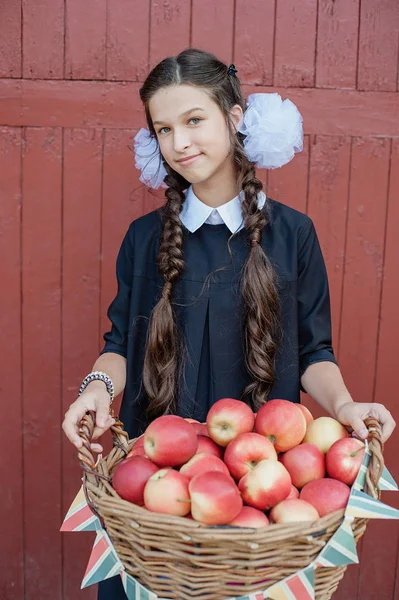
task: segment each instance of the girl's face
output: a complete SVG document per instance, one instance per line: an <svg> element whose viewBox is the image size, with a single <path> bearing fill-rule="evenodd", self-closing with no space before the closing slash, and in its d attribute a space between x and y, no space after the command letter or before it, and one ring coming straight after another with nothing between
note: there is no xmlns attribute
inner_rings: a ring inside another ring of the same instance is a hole
<svg viewBox="0 0 399 600"><path fill-rule="evenodd" d="M212 100L204 89L184 84L165 87L157 91L149 102L149 110L162 154L168 164L188 181L193 184L199 184L208 181L216 175L222 175L231 176L233 161L232 150L228 126L224 115L218 105ZM237 104L231 110L231 118L233 123L236 128L242 119L242 108Z"/></svg>

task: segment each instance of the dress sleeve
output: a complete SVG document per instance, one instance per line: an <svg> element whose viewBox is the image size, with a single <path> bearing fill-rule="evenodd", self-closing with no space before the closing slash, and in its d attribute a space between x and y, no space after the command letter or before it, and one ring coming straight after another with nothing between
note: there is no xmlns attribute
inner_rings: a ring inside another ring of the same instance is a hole
<svg viewBox="0 0 399 600"><path fill-rule="evenodd" d="M116 262L117 294L108 309L107 314L112 326L110 331L104 334L105 345L100 353L113 352L125 357L127 356L127 342L129 326L130 304L133 275L133 226L131 226L125 236L121 245Z"/></svg>
<svg viewBox="0 0 399 600"><path fill-rule="evenodd" d="M298 310L299 350L299 372L300 379L308 366L316 362L328 361L338 364L334 355L332 344L331 315L328 277L322 253L312 219L308 219L299 234L298 245Z"/></svg>

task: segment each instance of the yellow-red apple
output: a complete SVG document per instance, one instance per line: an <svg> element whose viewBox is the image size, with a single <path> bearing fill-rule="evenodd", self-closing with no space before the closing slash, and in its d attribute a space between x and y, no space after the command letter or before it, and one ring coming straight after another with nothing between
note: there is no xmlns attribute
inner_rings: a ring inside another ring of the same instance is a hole
<svg viewBox="0 0 399 600"><path fill-rule="evenodd" d="M145 486L150 477L160 469L149 459L142 456L134 456L121 461L115 468L112 477L112 486L119 495L122 498L138 505L144 505L144 499L143 495Z"/></svg>
<svg viewBox="0 0 399 600"><path fill-rule="evenodd" d="M209 410L206 421L209 435L220 446L225 447L239 434L253 431L255 419L252 409L242 401L230 398L224 398L217 401Z"/></svg>
<svg viewBox="0 0 399 600"><path fill-rule="evenodd" d="M227 445L224 456L224 461L228 467L231 474L237 480L241 479L247 472L251 470L261 461L269 458L277 460L277 453L271 441L263 436L253 432L249 432L240 434Z"/></svg>
<svg viewBox="0 0 399 600"><path fill-rule="evenodd" d="M317 445L325 455L335 441L349 436L347 429L338 421L331 417L324 416L313 420L307 424L306 433L302 442L308 442Z"/></svg>
<svg viewBox="0 0 399 600"><path fill-rule="evenodd" d="M191 479L197 475L209 471L217 471L225 473L226 475L230 475L228 468L224 462L220 458L215 456L215 455L203 453L199 453L194 455L189 461L180 467L180 472L188 478Z"/></svg>
<svg viewBox="0 0 399 600"><path fill-rule="evenodd" d="M234 519L228 524L230 525L249 528L261 528L269 525L269 520L265 514L261 511L255 508L248 506L243 506L240 512L235 519Z"/></svg>
<svg viewBox="0 0 399 600"><path fill-rule="evenodd" d="M296 446L301 443L306 432L306 420L304 415L296 403L280 399L275 399L267 402L260 408L257 414L255 425L255 431L260 434L270 439L274 445L277 452L284 452Z"/></svg>
<svg viewBox="0 0 399 600"><path fill-rule="evenodd" d="M299 403L297 405L301 410L305 417L306 423L310 423L309 422L314 420L314 418L310 410L305 406Z"/></svg>
<svg viewBox="0 0 399 600"><path fill-rule="evenodd" d="M188 485L189 481L184 475L173 469L160 469L148 479L144 489L144 504L147 509L154 512L179 516L186 516L190 511L190 496L188 490Z"/></svg>
<svg viewBox="0 0 399 600"><path fill-rule="evenodd" d="M267 459L260 462L250 471L240 479L238 486L245 503L261 510L267 510L286 498L291 490L291 478L287 470L281 462L273 459Z"/></svg>
<svg viewBox="0 0 399 600"><path fill-rule="evenodd" d="M225 525L231 522L240 512L243 506L243 502L239 491L234 481L231 476L221 472L215 471L209 471L193 477L189 484L189 491L191 499L191 513L194 519L208 525Z"/></svg>
<svg viewBox="0 0 399 600"><path fill-rule="evenodd" d="M350 488L342 482L331 478L325 478L312 481L305 485L300 492L300 498L308 502L314 506L321 517L335 511L346 507L350 493Z"/></svg>
<svg viewBox="0 0 399 600"><path fill-rule="evenodd" d="M212 454L222 459L223 457L223 449L210 438L210 437L202 435L198 435L198 447L196 453L197 454L201 453Z"/></svg>
<svg viewBox="0 0 399 600"><path fill-rule="evenodd" d="M286 500L290 499L294 499L299 498L299 490L293 485L291 485L291 489L289 494L286 499Z"/></svg>
<svg viewBox="0 0 399 600"><path fill-rule="evenodd" d="M321 450L315 445L310 443L303 443L295 447L280 455L279 459L286 468L290 474L293 485L297 488L301 488L309 482L315 479L320 479L324 477L326 472L325 461L325 456Z"/></svg>
<svg viewBox="0 0 399 600"><path fill-rule="evenodd" d="M358 439L353 437L348 437L336 441L329 449L326 455L326 467L329 476L351 486L354 482L358 473L363 460L365 449L364 443Z"/></svg>
<svg viewBox="0 0 399 600"><path fill-rule="evenodd" d="M279 524L306 521L314 521L318 519L319 515L315 507L307 501L299 499L286 499L281 502L272 508L270 512L270 517L272 521Z"/></svg>
<svg viewBox="0 0 399 600"><path fill-rule="evenodd" d="M198 437L191 423L176 415L165 415L157 418L149 424L144 434L144 444L145 454L159 466L180 466L189 460L196 452L198 445Z"/></svg>

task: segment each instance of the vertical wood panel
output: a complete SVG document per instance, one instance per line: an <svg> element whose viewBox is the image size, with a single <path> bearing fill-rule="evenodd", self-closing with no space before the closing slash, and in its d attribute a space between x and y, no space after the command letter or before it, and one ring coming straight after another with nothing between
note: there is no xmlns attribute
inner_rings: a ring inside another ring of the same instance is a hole
<svg viewBox="0 0 399 600"><path fill-rule="evenodd" d="M361 0L361 13L359 47L358 90L374 90L395 91L398 61L399 25L399 7L397 1L387 0Z"/></svg>
<svg viewBox="0 0 399 600"><path fill-rule="evenodd" d="M107 4L107 54L106 58L107 70L107 79L114 80L143 81L147 74L148 66L148 53L149 19L149 0L137 0L133 3L129 0L109 0Z"/></svg>
<svg viewBox="0 0 399 600"><path fill-rule="evenodd" d="M197 47L212 52L223 61L231 64L233 55L234 4L234 0L218 0L218 3L213 0L192 0L192 46Z"/></svg>
<svg viewBox="0 0 399 600"><path fill-rule="evenodd" d="M190 3L185 0L170 0L166 2L163 0L152 0L151 5L150 55L150 67L152 68L159 62L167 57L176 55L181 51L190 46L190 24L191 8Z"/></svg>
<svg viewBox="0 0 399 600"><path fill-rule="evenodd" d="M0 77L21 77L21 0L10 3L8 0L0 0Z"/></svg>
<svg viewBox="0 0 399 600"><path fill-rule="evenodd" d="M22 250L23 286L23 421L22 425L24 458L24 511L26 566L25 572L26 588L24 600L50 599L61 600L61 580L62 576L60 520L61 516L61 499L60 426L61 422L60 341L60 290L61 268L60 254L61 234L61 196L62 154L61 129L29 128L26 132L26 138L23 162L23 214Z"/></svg>
<svg viewBox="0 0 399 600"><path fill-rule="evenodd" d="M394 140L392 148L385 246L384 269L382 288L378 350L376 369L376 381L374 401L385 405L391 412L395 420L399 423L399 409L395 392L397 385L397 342L399 331L399 317L398 313L399 295L397 280L399 269L398 234L399 210L399 140ZM378 600L382 598L395 598L395 581L399 528L398 521L378 522L369 524L363 547L363 561L360 569L359 598L370 596L370 600ZM394 436L386 445L384 451L384 459L394 478L399 482L399 466L397 458L397 431ZM382 500L392 506L399 508L399 493L385 493ZM369 575L373 571L373 585L371 590Z"/></svg>
<svg viewBox="0 0 399 600"><path fill-rule="evenodd" d="M100 263L102 140L102 130L84 129L67 129L64 133L63 254L62 277L63 318L62 325L62 384L63 414L77 397L79 386L84 376L89 372L98 354L98 346ZM64 560L63 565L63 600L74 600L78 598L94 598L94 588L79 590L93 542L93 534L62 534ZM74 446L63 436L62 441L62 466L63 483L62 514L66 513L77 492L81 471Z"/></svg>
<svg viewBox="0 0 399 600"><path fill-rule="evenodd" d="M23 78L63 79L64 41L64 0L41 0L41 2L31 2L23 0L22 4L23 12Z"/></svg>
<svg viewBox="0 0 399 600"><path fill-rule="evenodd" d="M238 69L238 76L243 83L262 85L272 85L275 7L274 2L266 2L262 0L236 0L235 27L234 60Z"/></svg>
<svg viewBox="0 0 399 600"><path fill-rule="evenodd" d="M21 371L21 274L20 263L21 257L20 246L21 200L21 130L16 128L0 128L0 154L1 158L0 181L0 268L1 278L4 286L0 295L0 329L2 336L2 343L0 347L0 363L3 367L0 386L3 403L8 403L13 416L3 425L0 446L0 470L2 478L2 491L0 495L0 513L2 517L1 537L2 541L1 571L4 575L0 579L0 597L10 600L20 600L24 595L23 487L22 434L20 421L22 404L20 375Z"/></svg>
<svg viewBox="0 0 399 600"><path fill-rule="evenodd" d="M316 87L324 87L333 88L337 87L350 88L356 88L357 48L358 38L359 0L319 0L317 42Z"/></svg>
<svg viewBox="0 0 399 600"><path fill-rule="evenodd" d="M317 0L309 0L304 3L300 3L295 0L277 0L275 43L274 85L285 87L313 87L314 79L315 46L316 38Z"/></svg>
<svg viewBox="0 0 399 600"><path fill-rule="evenodd" d="M65 78L76 79L106 79L106 0L87 0L83 3L79 0L67 0L65 20L66 19Z"/></svg>

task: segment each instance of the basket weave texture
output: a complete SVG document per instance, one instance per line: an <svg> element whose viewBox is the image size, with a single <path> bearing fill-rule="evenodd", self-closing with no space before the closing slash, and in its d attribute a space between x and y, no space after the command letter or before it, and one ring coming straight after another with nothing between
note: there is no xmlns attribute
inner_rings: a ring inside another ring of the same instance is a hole
<svg viewBox="0 0 399 600"><path fill-rule="evenodd" d="M83 486L88 504L106 530L127 573L160 597L178 600L219 600L247 595L257 591L262 591L309 565L318 555L343 521L345 510L337 511L315 521L281 525L273 524L258 530L230 527L210 527L189 519L154 513L121 499L111 485L113 470L132 448L134 440L129 440L122 423L118 419L112 428L113 448L107 457L100 459L96 464L90 447L94 426L94 415L88 412L81 422L80 435L84 443L79 452L79 460L84 472ZM374 419L367 420L371 458L366 477L366 492L374 498L380 498L378 483L384 465L382 450L381 425ZM328 568L317 568L315 572L315 600L330 600L346 570L346 566ZM355 518L351 524L357 542L365 531L367 519Z"/></svg>

